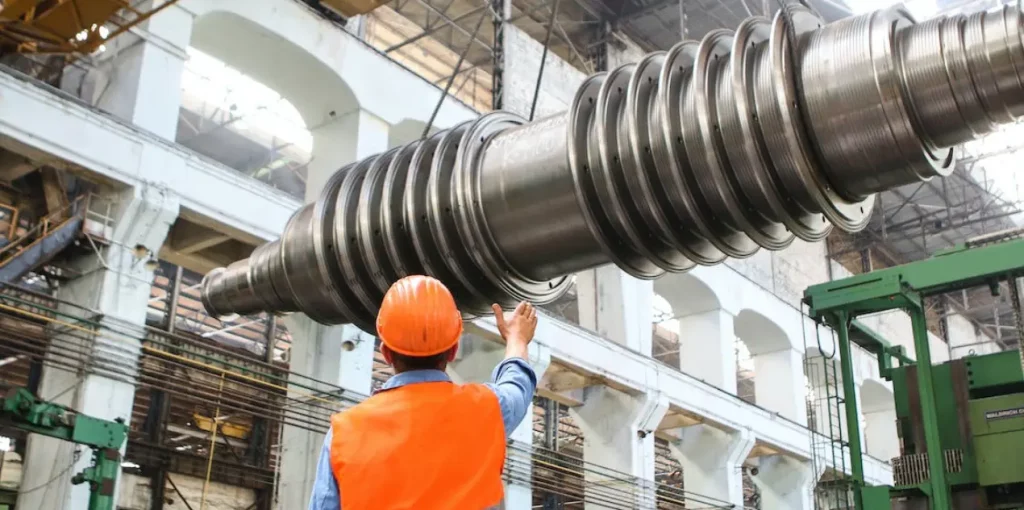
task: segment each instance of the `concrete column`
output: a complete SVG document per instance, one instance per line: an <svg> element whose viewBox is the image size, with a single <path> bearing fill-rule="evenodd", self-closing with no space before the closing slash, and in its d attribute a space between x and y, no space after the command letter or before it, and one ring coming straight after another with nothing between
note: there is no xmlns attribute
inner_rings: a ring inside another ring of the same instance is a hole
<svg viewBox="0 0 1024 510"><path fill-rule="evenodd" d="M806 384L803 365L803 353L792 347L773 352L757 354L753 358L756 373L755 400L758 405L801 424L807 424L807 415Z"/></svg>
<svg viewBox="0 0 1024 510"><path fill-rule="evenodd" d="M611 264L579 273L576 280L576 287L579 310L580 325L642 354L650 356L652 352L653 291L653 281L635 279Z"/></svg>
<svg viewBox="0 0 1024 510"><path fill-rule="evenodd" d="M375 338L351 325L329 327L318 324L302 314L294 314L284 319L293 339L290 356L291 370L327 384L319 384L305 378L294 377L295 382L327 392L335 391L341 386L343 398L360 400L371 392L374 345ZM286 425L283 429L280 454L281 462L277 504L280 509L306 508L315 479L316 465L323 443L325 435ZM302 410L313 415L321 415L326 429L330 416L321 403ZM293 399L310 393L311 389L295 387Z"/></svg>
<svg viewBox="0 0 1024 510"><path fill-rule="evenodd" d="M533 405L531 404L525 418L510 435L505 471L505 496L503 506L503 510L530 510L532 506L532 490L531 486L533 439ZM488 382L494 369L504 358L504 345L470 334L465 334L460 342L460 348L456 361L449 365L448 372L453 381L460 384ZM535 341L529 345L529 363L534 370L539 382L550 365L550 348Z"/></svg>
<svg viewBox="0 0 1024 510"><path fill-rule="evenodd" d="M736 336L734 332L734 315L726 310L721 308L689 315L679 318L680 343L680 370L732 394L737 392L736 381L737 364L736 355Z"/></svg>
<svg viewBox="0 0 1024 510"><path fill-rule="evenodd" d="M52 342L48 356L62 363L81 363L81 367L74 371L49 365L45 366L38 393L42 397L71 407L82 413L103 419L130 421L134 398L134 383L154 271L146 268L145 260L150 256L140 249L141 257L136 254L135 246L140 246L153 253L157 253L179 212L178 198L164 189L148 186L126 190L110 198L116 201L119 214L112 229L111 244L100 253L80 257L71 264L83 275L63 284L56 294L58 298L97 312L101 328L94 337L82 338L82 331L59 327L50 331ZM87 510L90 492L86 484L71 486L70 478L90 465L92 450L72 443L31 434L27 441L21 489L44 488L19 495L18 508L48 508L67 510ZM81 316L84 310L63 305L65 313ZM80 356L73 351L89 353L77 362L67 358Z"/></svg>
<svg viewBox="0 0 1024 510"><path fill-rule="evenodd" d="M374 350L374 337L351 325L329 326L318 324L303 314L290 315L285 321L292 336L291 371L341 388L348 395L359 399L371 393ZM387 124L361 109L346 113L337 113L330 122L311 129L314 138L312 158L308 168L306 202L315 201L329 177L348 163L382 152L387 148L388 132ZM283 432L277 507L283 509L306 508L315 478L315 468L325 435L285 425ZM296 383L309 384L309 379L295 378ZM330 418L324 415L325 427ZM297 389L302 393L308 393L306 389Z"/></svg>
<svg viewBox="0 0 1024 510"><path fill-rule="evenodd" d="M383 152L389 147L389 126L386 122L370 113L360 109L356 109L349 112L333 112L329 116L330 120L319 126L309 126L313 139L313 146L306 184L306 202L314 202L331 175L349 163Z"/></svg>
<svg viewBox="0 0 1024 510"><path fill-rule="evenodd" d="M634 507L640 509L655 509L656 499L654 480L655 470L654 461L655 457L654 432L668 409L668 399L661 394L652 392L640 395L630 395L605 386L596 386L584 390L584 402L582 406L570 409L571 414L583 433L584 441L584 461L591 465L585 473L586 486L584 508L607 508L607 503L601 503L602 494L632 492L635 503Z"/></svg>
<svg viewBox="0 0 1024 510"><path fill-rule="evenodd" d="M694 425L681 429L680 440L670 443L670 448L675 456L681 461L685 489L690 492L730 503L739 508L743 508L743 485L742 466L756 442L755 434L747 429L729 432L717 429L709 425ZM694 506L706 506L696 501Z"/></svg>
<svg viewBox="0 0 1024 510"><path fill-rule="evenodd" d="M813 491L815 484L815 477L810 462L798 460L782 455L769 455L759 459L758 474L752 477L761 494L761 510L813 510Z"/></svg>
<svg viewBox="0 0 1024 510"><path fill-rule="evenodd" d="M84 75L74 70L67 72L62 86L102 109L168 140L175 140L181 103L181 82L192 30L193 16L183 9L171 6L144 22L141 31L122 34L105 44L105 51L99 54L99 61L95 68ZM164 0L148 0L138 9L146 11Z"/></svg>

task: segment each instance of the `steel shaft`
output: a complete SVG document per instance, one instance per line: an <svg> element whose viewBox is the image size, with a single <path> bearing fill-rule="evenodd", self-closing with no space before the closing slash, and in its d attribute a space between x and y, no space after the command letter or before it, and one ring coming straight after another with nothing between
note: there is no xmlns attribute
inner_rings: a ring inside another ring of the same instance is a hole
<svg viewBox="0 0 1024 510"><path fill-rule="evenodd" d="M1021 11L1012 7L972 15L947 17L916 24L902 7L883 10L826 25L808 9L791 4L772 18L748 17L735 31L719 30L585 80L568 111L529 124L514 114L499 111L347 166L333 175L316 201L295 212L280 239L257 248L250 258L208 273L202 285L203 304L211 314L302 311L321 324L353 323L369 332L387 286L404 274L427 273L445 281L468 317L487 313L493 301L509 307L519 300L548 303L566 291L572 273L611 262L639 279L753 255L759 249L781 250L796 238L817 242L835 227L854 232L867 225L876 192L950 173L955 165L954 147L1024 115L1024 47Z"/></svg>

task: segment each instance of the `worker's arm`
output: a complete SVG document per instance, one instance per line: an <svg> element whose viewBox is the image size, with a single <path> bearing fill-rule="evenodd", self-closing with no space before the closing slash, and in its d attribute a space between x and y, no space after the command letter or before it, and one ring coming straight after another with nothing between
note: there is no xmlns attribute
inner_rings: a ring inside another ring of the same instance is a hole
<svg viewBox="0 0 1024 510"><path fill-rule="evenodd" d="M330 446L332 439L332 432L329 428L322 447L316 469L316 476L309 504L308 510L340 510L340 492L330 464Z"/></svg>
<svg viewBox="0 0 1024 510"><path fill-rule="evenodd" d="M506 315L497 304L493 305L499 332L506 343L505 359L494 369L490 385L497 392L507 438L521 422L529 411L537 383L536 373L528 363L528 346L533 338L537 322L536 312L531 304L523 302L512 312Z"/></svg>

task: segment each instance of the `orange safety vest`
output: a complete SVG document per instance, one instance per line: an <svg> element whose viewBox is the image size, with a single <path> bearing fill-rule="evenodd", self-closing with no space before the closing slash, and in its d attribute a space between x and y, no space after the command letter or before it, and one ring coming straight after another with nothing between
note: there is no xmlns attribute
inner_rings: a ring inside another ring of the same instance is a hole
<svg viewBox="0 0 1024 510"><path fill-rule="evenodd" d="M449 381L411 384L376 394L359 404L332 417L331 467L338 484L343 510L483 510L499 504L503 498L502 473L506 451L506 440L499 402L493 390L481 384L457 385Z"/></svg>

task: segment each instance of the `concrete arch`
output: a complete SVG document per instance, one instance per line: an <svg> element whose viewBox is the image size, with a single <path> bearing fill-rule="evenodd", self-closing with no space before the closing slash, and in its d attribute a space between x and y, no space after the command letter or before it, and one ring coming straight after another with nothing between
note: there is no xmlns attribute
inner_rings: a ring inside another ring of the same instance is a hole
<svg viewBox="0 0 1024 510"><path fill-rule="evenodd" d="M262 81L267 68L277 75L269 78L287 82L274 87L269 80L263 82L289 98L300 110L311 129L319 124L314 110L320 110L320 122L333 110L338 117L346 112L345 107L357 107L392 125L409 118L427 122L441 93L440 89L396 63L331 22L324 19L299 2L258 2L250 0L183 0L180 5L194 15L197 26L212 20L211 26L225 38L229 28L248 28L249 34L225 47L244 48L253 67L266 70L262 73L239 67L244 72L252 71L251 76ZM475 117L477 113L459 101L450 98L445 100L435 120L437 126L444 128ZM260 50L269 42L287 42L287 49L278 46L273 54L261 54ZM299 91L311 105L304 105L286 89ZM217 37L216 32L192 37L198 48L203 38ZM306 73L291 75L286 69Z"/></svg>
<svg viewBox="0 0 1024 510"><path fill-rule="evenodd" d="M735 316L734 328L737 335L746 345L752 357L791 348L791 340L782 326L772 319L755 310L749 309L743 309Z"/></svg>
<svg viewBox="0 0 1024 510"><path fill-rule="evenodd" d="M860 393L862 409L863 413L870 413L887 411L895 409L894 395L891 387L882 381L877 379L865 379L860 386Z"/></svg>
<svg viewBox="0 0 1024 510"><path fill-rule="evenodd" d="M302 117L307 127L312 130L360 107L355 95L343 78L291 41L236 13L227 11L213 11L196 18L193 27L191 45L216 58L274 90L293 104Z"/></svg>
<svg viewBox="0 0 1024 510"><path fill-rule="evenodd" d="M684 273L680 274L670 274L654 281L654 291L666 300L676 316L685 316L718 309L722 306L718 293L699 277L691 273Z"/></svg>
<svg viewBox="0 0 1024 510"><path fill-rule="evenodd" d="M888 460L900 455L900 446L896 424L896 413L893 392L890 385L879 379L870 378L863 381L858 388L862 415L862 434L865 444L865 449L868 454L882 460Z"/></svg>

